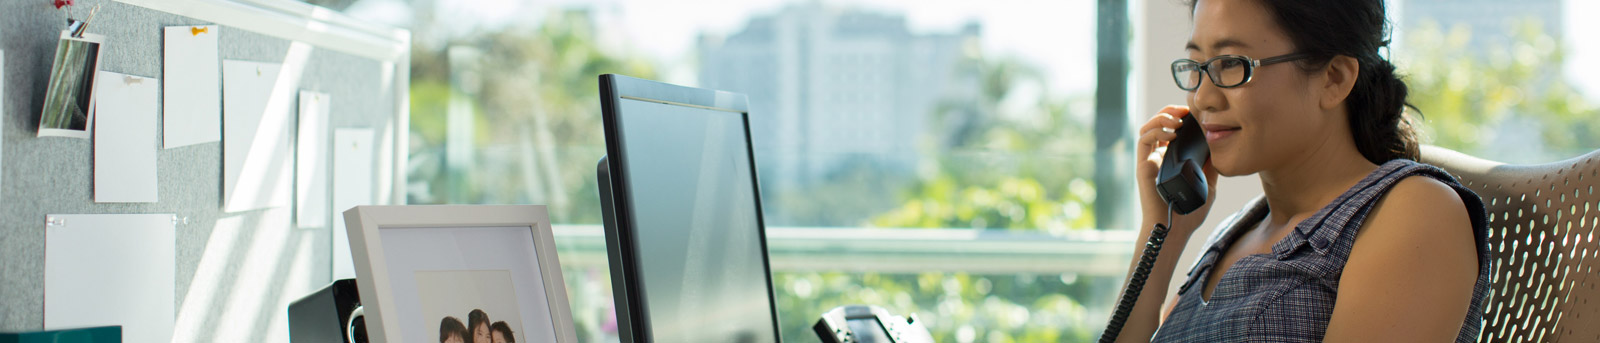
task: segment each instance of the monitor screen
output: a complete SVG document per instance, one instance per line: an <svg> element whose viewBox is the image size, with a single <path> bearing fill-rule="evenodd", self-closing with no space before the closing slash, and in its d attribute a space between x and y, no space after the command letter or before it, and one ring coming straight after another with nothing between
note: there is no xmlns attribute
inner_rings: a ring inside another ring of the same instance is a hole
<svg viewBox="0 0 1600 343"><path fill-rule="evenodd" d="M633 333L639 342L777 342L776 319L771 300L754 170L749 144L745 113L715 108L622 98L617 99L614 116L621 134L620 151L626 171L619 174L627 188L625 198L616 203L631 206L629 218L622 218L634 245L633 287L644 304L642 313L633 316L648 321L648 333Z"/></svg>

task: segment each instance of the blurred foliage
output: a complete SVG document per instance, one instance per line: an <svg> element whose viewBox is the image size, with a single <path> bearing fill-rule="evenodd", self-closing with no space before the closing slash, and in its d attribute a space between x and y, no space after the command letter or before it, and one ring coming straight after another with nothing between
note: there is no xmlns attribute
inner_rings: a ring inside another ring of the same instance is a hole
<svg viewBox="0 0 1600 343"><path fill-rule="evenodd" d="M819 342L810 328L820 314L834 307L850 304L874 304L900 314L915 313L930 330L937 342L965 343L976 342L1058 342L1091 340L1100 328L1071 325L1088 321L1085 308L1066 294L1081 294L1094 289L1090 282L1071 275L975 275L964 273L932 273L904 274L817 272L779 272L773 274L785 342Z"/></svg>
<svg viewBox="0 0 1600 343"><path fill-rule="evenodd" d="M1089 180L1093 143L1086 115L1075 116L1068 110L1073 101L1083 102L1087 99L1064 99L1052 97L1043 73L1037 68L1011 58L990 58L980 55L969 59L957 70L973 72L980 85L978 96L947 98L935 108L933 130L923 146L935 160L922 173L923 177L905 193L900 207L871 219L868 224L879 227L1041 230L1056 234L1092 227L1095 189Z"/></svg>
<svg viewBox="0 0 1600 343"><path fill-rule="evenodd" d="M871 219L870 226L898 228L957 228L1019 230L1041 230L1053 234L1092 228L1095 191L1087 164L1093 146L1087 116L1073 116L1069 109L1073 99L1052 98L1040 70L1014 59L976 57L967 62L981 84L979 96L946 99L934 111L935 125L925 148L936 158L931 169L904 195L903 206ZM1116 279L1080 283L1077 276L1043 277L1028 275L978 275L930 272L913 275L818 273L775 273L775 283L790 290L780 306L800 307L785 313L820 313L834 306L856 303L881 304L892 311L917 312L939 342L1042 342L1089 341L1101 329L1087 318L1085 306L1076 299L1113 296ZM804 291L814 287L822 284L821 291Z"/></svg>
<svg viewBox="0 0 1600 343"><path fill-rule="evenodd" d="M1420 109L1425 120L1423 127L1429 143L1477 156L1510 163L1539 163L1574 157L1600 148L1600 108L1584 99L1564 77L1561 67L1565 61L1561 40L1544 32L1541 22L1534 17L1510 21L1505 40L1492 40L1487 47L1469 47L1474 33L1464 26L1455 26L1446 30L1435 22L1427 22L1409 32L1403 49L1398 50L1396 60L1410 88L1409 100Z"/></svg>
<svg viewBox="0 0 1600 343"><path fill-rule="evenodd" d="M1090 182L1081 178L1075 179L1061 191L1055 192L1059 198L1046 198L1048 192L1039 181L1029 178L1008 178L1000 180L996 186L968 185L947 174L942 174L918 186L918 191L899 208L874 218L871 225L882 227L911 228L952 228L969 227L975 229L1040 230L1058 234L1071 230L1091 227L1094 223L1092 212L1094 190Z"/></svg>
<svg viewBox="0 0 1600 343"><path fill-rule="evenodd" d="M901 195L910 184L912 176L883 167L883 163L872 160L873 156L854 156L841 163L839 170L828 175L821 182L791 189L784 189L770 185L774 180L763 175L761 193L766 221L769 226L811 227L841 227L858 226L860 222L903 204L904 200ZM784 157L778 156L762 157L758 156L758 160Z"/></svg>
<svg viewBox="0 0 1600 343"><path fill-rule="evenodd" d="M586 10L555 11L533 28L513 26L497 31L474 34L443 47L414 46L411 95L411 153L409 203L502 204L547 204L553 222L599 224L600 212L594 171L597 160L605 153L599 105L598 74L616 73L645 78L656 77L655 67L650 62L607 51L599 46L591 17ZM471 123L469 156L451 157L447 148L449 112L464 110ZM452 169L449 161L456 158L472 162Z"/></svg>

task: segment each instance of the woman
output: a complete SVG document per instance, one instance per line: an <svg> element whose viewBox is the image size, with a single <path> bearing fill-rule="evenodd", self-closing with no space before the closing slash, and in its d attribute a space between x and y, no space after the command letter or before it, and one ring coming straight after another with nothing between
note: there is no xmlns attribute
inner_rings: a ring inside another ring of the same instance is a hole
<svg viewBox="0 0 1600 343"><path fill-rule="evenodd" d="M1411 342L1475 341L1481 327L1481 306L1488 287L1488 262L1482 201L1439 169L1417 162L1417 142L1404 112L1406 85L1394 75L1394 67L1377 52L1387 44L1383 0L1199 0L1192 3L1193 28L1187 58L1172 64L1176 82L1188 92L1187 107L1169 106L1140 128L1137 170L1144 224L1139 250L1157 222L1171 224L1166 245L1119 339L1125 341L1239 342L1244 341ZM1194 115L1204 131L1212 156L1204 169L1212 186L1218 175L1259 174L1265 194L1219 226L1179 290L1175 306L1163 315L1161 309L1180 254L1209 211L1209 204L1188 215L1171 216L1153 186L1167 144L1185 116Z"/></svg>

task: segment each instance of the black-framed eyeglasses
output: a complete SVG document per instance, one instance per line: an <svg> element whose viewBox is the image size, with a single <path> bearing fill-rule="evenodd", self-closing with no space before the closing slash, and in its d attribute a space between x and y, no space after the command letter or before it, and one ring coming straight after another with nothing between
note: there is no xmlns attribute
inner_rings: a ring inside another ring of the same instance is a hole
<svg viewBox="0 0 1600 343"><path fill-rule="evenodd" d="M1309 55L1301 53L1292 53L1258 60L1239 55L1221 55L1202 62L1189 59L1180 59L1173 62L1171 66L1174 79L1180 89L1187 91L1194 91L1199 87L1202 73L1208 75L1212 83L1221 88L1232 88L1240 86L1250 81L1252 77L1254 69L1263 66L1307 58Z"/></svg>

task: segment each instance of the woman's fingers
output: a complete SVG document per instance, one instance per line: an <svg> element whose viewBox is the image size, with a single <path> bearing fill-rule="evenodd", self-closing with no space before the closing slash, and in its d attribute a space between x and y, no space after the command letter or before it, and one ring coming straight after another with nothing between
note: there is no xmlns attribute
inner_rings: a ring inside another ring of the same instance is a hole
<svg viewBox="0 0 1600 343"><path fill-rule="evenodd" d="M1149 148L1157 148L1165 145L1161 143L1168 142L1176 138L1176 132L1158 129L1154 129L1145 132L1140 137L1138 143Z"/></svg>
<svg viewBox="0 0 1600 343"><path fill-rule="evenodd" d="M1172 105L1167 105L1157 112L1160 113L1166 113L1171 115L1176 118L1180 118L1189 114L1190 112L1188 106Z"/></svg>
<svg viewBox="0 0 1600 343"><path fill-rule="evenodd" d="M1175 130L1182 126L1182 122L1179 118L1188 114L1187 108L1176 106L1167 106L1145 123L1138 131L1140 135L1138 141L1140 153L1148 153L1170 141L1176 137Z"/></svg>
<svg viewBox="0 0 1600 343"><path fill-rule="evenodd" d="M1170 105L1163 108L1154 116L1149 119L1139 130L1139 136L1136 142L1139 157L1156 165L1161 164L1162 148L1177 137L1175 131L1183 124L1180 118L1189 114L1188 108L1183 106ZM1148 171L1141 168L1140 173L1148 173Z"/></svg>
<svg viewBox="0 0 1600 343"><path fill-rule="evenodd" d="M1148 133L1149 131L1162 129L1175 130L1182 125L1182 121L1176 117L1167 113L1159 113L1154 116L1141 127L1139 131L1141 135Z"/></svg>

